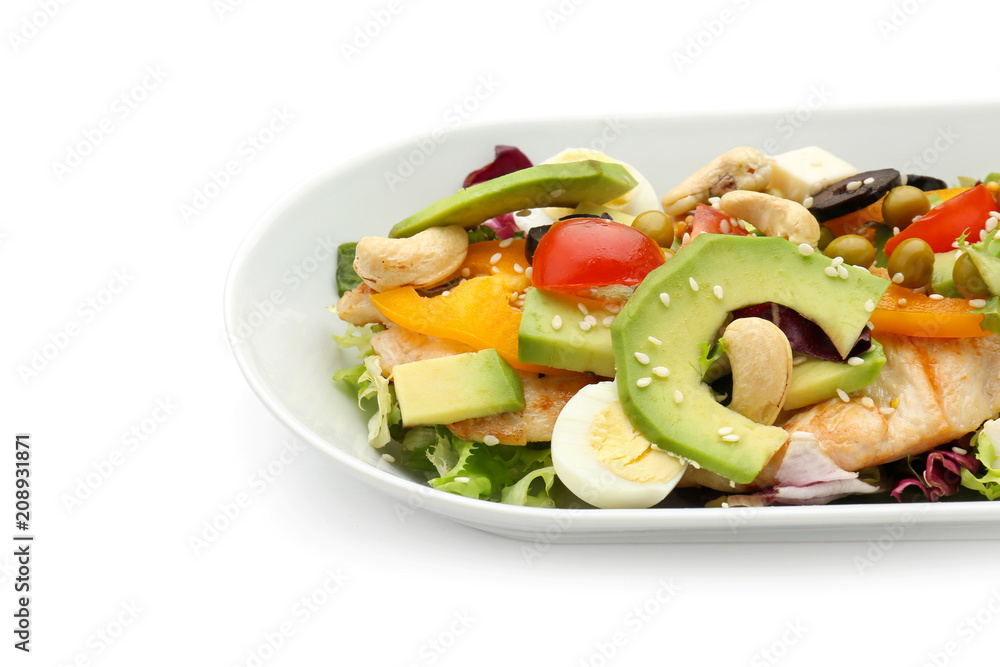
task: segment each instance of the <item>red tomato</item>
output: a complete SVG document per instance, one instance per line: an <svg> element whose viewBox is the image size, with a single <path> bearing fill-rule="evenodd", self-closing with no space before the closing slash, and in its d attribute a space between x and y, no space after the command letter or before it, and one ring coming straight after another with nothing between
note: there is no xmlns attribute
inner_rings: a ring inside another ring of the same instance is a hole
<svg viewBox="0 0 1000 667"><path fill-rule="evenodd" d="M745 228L728 215L710 206L699 204L696 208L687 239L684 244L688 243L701 233L727 234L741 236L749 235Z"/></svg>
<svg viewBox="0 0 1000 667"><path fill-rule="evenodd" d="M664 254L655 241L639 231L621 223L597 218L577 218L556 223L540 240L532 258L532 282L535 287L552 290L573 291L581 288L620 284L634 287L651 271L665 262Z"/></svg>
<svg viewBox="0 0 1000 667"><path fill-rule="evenodd" d="M969 242L974 243L979 241L980 232L984 230L991 211L998 211L997 203L988 189L984 185L980 184L936 206L914 223L887 241L885 245L885 252L888 257L903 240L914 237L924 239L936 253L949 251L953 249L952 243L963 233L967 233Z"/></svg>

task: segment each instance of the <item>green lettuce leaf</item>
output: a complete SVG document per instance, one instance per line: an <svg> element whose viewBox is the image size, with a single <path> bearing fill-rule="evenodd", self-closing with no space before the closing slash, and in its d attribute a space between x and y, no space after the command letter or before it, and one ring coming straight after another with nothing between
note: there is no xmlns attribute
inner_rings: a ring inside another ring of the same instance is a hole
<svg viewBox="0 0 1000 667"><path fill-rule="evenodd" d="M977 477L968 470L962 470L961 481L962 486L979 492L989 500L995 500L1000 497L1000 458L997 454L994 439L1000 440L1000 421L990 420L985 423L979 432L975 435L971 444L976 447L976 457L983 466L984 473Z"/></svg>
<svg viewBox="0 0 1000 667"><path fill-rule="evenodd" d="M555 507L551 494L555 478L549 449L502 445L487 445L458 438L443 426L410 429L403 441L405 465L411 469L426 472L432 487L466 497L528 506Z"/></svg>
<svg viewBox="0 0 1000 667"><path fill-rule="evenodd" d="M363 282L354 269L353 265L356 253L357 242L345 243L338 246L337 257L336 279L339 296L358 287Z"/></svg>

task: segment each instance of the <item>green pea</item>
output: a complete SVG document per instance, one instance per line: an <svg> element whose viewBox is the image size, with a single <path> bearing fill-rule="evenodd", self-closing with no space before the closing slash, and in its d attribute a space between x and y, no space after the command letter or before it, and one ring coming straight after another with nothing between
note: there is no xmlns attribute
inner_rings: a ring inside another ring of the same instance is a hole
<svg viewBox="0 0 1000 667"><path fill-rule="evenodd" d="M848 234L833 239L825 248L824 254L829 257L841 257L846 264L860 266L866 268L870 267L875 260L876 251L872 244L865 237L854 234Z"/></svg>
<svg viewBox="0 0 1000 667"><path fill-rule="evenodd" d="M956 290L966 299L983 298L988 298L991 294L978 268L968 253L962 253L955 262L953 269L953 279Z"/></svg>
<svg viewBox="0 0 1000 667"><path fill-rule="evenodd" d="M820 236L817 248L823 252L828 245L835 237L835 233L828 227L824 225L820 225Z"/></svg>
<svg viewBox="0 0 1000 667"><path fill-rule="evenodd" d="M930 203L926 194L918 188L911 186L899 186L894 188L885 196L882 206L883 220L887 226L902 230L908 227L916 216L922 216L930 210Z"/></svg>
<svg viewBox="0 0 1000 667"><path fill-rule="evenodd" d="M670 247L674 239L674 221L672 217L658 210L650 210L642 213L635 218L632 227L642 232L651 238L661 247Z"/></svg>
<svg viewBox="0 0 1000 667"><path fill-rule="evenodd" d="M903 241L894 250L888 260L888 272L893 281L905 287L916 288L926 285L932 278L935 258L933 250L927 242L919 238L911 238ZM897 276L901 276L901 281L897 280Z"/></svg>

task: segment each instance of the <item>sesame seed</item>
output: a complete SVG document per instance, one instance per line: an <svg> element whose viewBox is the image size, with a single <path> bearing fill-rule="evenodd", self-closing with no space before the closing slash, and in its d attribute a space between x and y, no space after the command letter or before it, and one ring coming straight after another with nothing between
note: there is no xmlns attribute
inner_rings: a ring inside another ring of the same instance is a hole
<svg viewBox="0 0 1000 667"><path fill-rule="evenodd" d="M799 253L803 256L809 256L814 253L814 248L810 244L804 243L798 244L798 249Z"/></svg>
<svg viewBox="0 0 1000 667"><path fill-rule="evenodd" d="M960 455L964 455L968 454L968 451L963 448L955 446L952 449L953 452Z"/></svg>
<svg viewBox="0 0 1000 667"><path fill-rule="evenodd" d="M719 285L715 285L713 288L713 292L717 299L722 300L723 298L723 288Z"/></svg>
<svg viewBox="0 0 1000 667"><path fill-rule="evenodd" d="M462 269L461 274L462 277L466 278L470 277L471 273L470 269L467 267Z"/></svg>
<svg viewBox="0 0 1000 667"><path fill-rule="evenodd" d="M694 277L689 277L689 284L692 290L696 292L699 290L699 286L697 282Z"/></svg>
<svg viewBox="0 0 1000 667"><path fill-rule="evenodd" d="M664 292L659 294L659 298L665 307L669 307L670 303L670 295Z"/></svg>
<svg viewBox="0 0 1000 667"><path fill-rule="evenodd" d="M907 185L908 181L908 176L905 174L901 174L901 185Z"/></svg>
<svg viewBox="0 0 1000 667"><path fill-rule="evenodd" d="M838 277L839 273L837 270L837 267L831 266L827 266L824 270L825 274L830 277Z"/></svg>
<svg viewBox="0 0 1000 667"><path fill-rule="evenodd" d="M685 232L682 237L682 245L685 245L689 243L691 239L691 236L689 232Z"/></svg>
<svg viewBox="0 0 1000 667"><path fill-rule="evenodd" d="M459 477L455 477L454 481L456 482L463 483L468 483L470 480L470 478L465 476L457 476Z"/></svg>
<svg viewBox="0 0 1000 667"><path fill-rule="evenodd" d="M864 360L860 357L852 356L847 361L848 364L852 366L859 366L863 364Z"/></svg>
<svg viewBox="0 0 1000 667"><path fill-rule="evenodd" d="M905 298L899 298L897 301L897 306L901 308L906 306L908 304L908 300Z"/></svg>
<svg viewBox="0 0 1000 667"><path fill-rule="evenodd" d="M499 274L500 273L500 269L496 266L495 265L491 267L491 272L495 274Z"/></svg>
<svg viewBox="0 0 1000 667"><path fill-rule="evenodd" d="M736 488L736 484L733 480L729 480L729 484L731 488Z"/></svg>
<svg viewBox="0 0 1000 667"><path fill-rule="evenodd" d="M876 180L872 177L867 177L869 178L864 179L862 183L865 185L872 185L875 181Z"/></svg>
<svg viewBox="0 0 1000 667"><path fill-rule="evenodd" d="M649 386L652 381L650 377L643 377L636 380L636 385L641 388Z"/></svg>
<svg viewBox="0 0 1000 667"><path fill-rule="evenodd" d="M792 365L795 366L801 365L803 363L807 360L807 356L797 356L793 358Z"/></svg>
<svg viewBox="0 0 1000 667"><path fill-rule="evenodd" d="M589 310L585 304L581 303L577 303L578 308L584 316L585 316L589 314Z"/></svg>
<svg viewBox="0 0 1000 667"><path fill-rule="evenodd" d="M387 453L385 453L381 455L382 459L389 463L393 463L395 462L395 458L391 455Z"/></svg>
<svg viewBox="0 0 1000 667"><path fill-rule="evenodd" d="M837 266L837 271L840 278L845 280L849 277L849 273L846 267L842 265Z"/></svg>
<svg viewBox="0 0 1000 667"><path fill-rule="evenodd" d="M814 200L812 196L808 196L803 200L802 205L807 209L812 207L813 206Z"/></svg>
<svg viewBox="0 0 1000 667"><path fill-rule="evenodd" d="M846 186L846 190L849 192L853 192L857 190L862 186L863 182L861 181L850 181Z"/></svg>
<svg viewBox="0 0 1000 667"><path fill-rule="evenodd" d="M525 276L529 278L531 278L532 273L533 269L530 266L525 269Z"/></svg>
<svg viewBox="0 0 1000 667"><path fill-rule="evenodd" d="M634 352L634 356L638 362L644 365L649 364L650 360L649 356L641 352Z"/></svg>
<svg viewBox="0 0 1000 667"><path fill-rule="evenodd" d="M723 427L718 429L719 436L722 436L730 434L734 432L734 427L729 426Z"/></svg>
<svg viewBox="0 0 1000 667"><path fill-rule="evenodd" d="M900 272L896 272L892 277L892 282L896 284L901 284L904 279L904 275Z"/></svg>
<svg viewBox="0 0 1000 667"><path fill-rule="evenodd" d="M551 322L551 325L554 330L560 330L563 323L562 318L558 315L554 315Z"/></svg>
<svg viewBox="0 0 1000 667"><path fill-rule="evenodd" d="M507 239L501 240L498 245L501 248L506 248L510 246L513 242L513 238L509 238Z"/></svg>
<svg viewBox="0 0 1000 667"><path fill-rule="evenodd" d="M549 193L552 198L557 198L561 196L566 193L565 189L557 189Z"/></svg>
<svg viewBox="0 0 1000 667"><path fill-rule="evenodd" d="M874 400L870 397L866 396L861 399L862 405L870 409L875 407Z"/></svg>
<svg viewBox="0 0 1000 667"><path fill-rule="evenodd" d="M722 502L720 505L721 508L729 508L730 506L728 502Z"/></svg>
<svg viewBox="0 0 1000 667"><path fill-rule="evenodd" d="M866 323L866 327L870 330L874 330L875 326L873 322L870 321Z"/></svg>
<svg viewBox="0 0 1000 667"><path fill-rule="evenodd" d="M987 232L992 232L996 230L998 225L998 221L995 217L991 217L986 220L985 228Z"/></svg>
<svg viewBox="0 0 1000 667"><path fill-rule="evenodd" d="M895 410L894 408L890 407L881 407L880 409L879 407L879 412L883 415L888 415L892 414Z"/></svg>
<svg viewBox="0 0 1000 667"><path fill-rule="evenodd" d="M589 315L585 316L584 321L585 321L593 327L597 325L597 320L595 316L593 315Z"/></svg>
<svg viewBox="0 0 1000 667"><path fill-rule="evenodd" d="M514 263L513 268L515 272L520 274L524 272L524 268L518 263Z"/></svg>
<svg viewBox="0 0 1000 667"><path fill-rule="evenodd" d="M736 434L730 434L722 436L722 440L726 442L733 443L740 441L740 436Z"/></svg>
<svg viewBox="0 0 1000 667"><path fill-rule="evenodd" d="M700 464L693 460L688 461L692 467L700 470L701 468Z"/></svg>
<svg viewBox="0 0 1000 667"><path fill-rule="evenodd" d="M1000 221L1000 211L992 211L989 213L990 217L991 217L999 221Z"/></svg>
<svg viewBox="0 0 1000 667"><path fill-rule="evenodd" d="M839 388L837 388L836 391L839 398L845 403L850 401L850 397L846 392Z"/></svg>
<svg viewBox="0 0 1000 667"><path fill-rule="evenodd" d="M952 242L951 247L955 248L959 248L959 244L957 240Z"/></svg>
<svg viewBox="0 0 1000 667"><path fill-rule="evenodd" d="M928 295L928 297L933 300L942 300L945 298L942 294L932 293Z"/></svg>
<svg viewBox="0 0 1000 667"><path fill-rule="evenodd" d="M730 223L726 220L722 220L720 224L720 231L724 234L728 234L732 231Z"/></svg>
<svg viewBox="0 0 1000 667"><path fill-rule="evenodd" d="M585 320L581 320L579 323L579 328L584 331L589 331L592 327L590 323Z"/></svg>
<svg viewBox="0 0 1000 667"><path fill-rule="evenodd" d="M719 208L719 204L721 199L721 197L709 197L708 200L709 205L715 208Z"/></svg>
<svg viewBox="0 0 1000 667"><path fill-rule="evenodd" d="M662 345L662 341L659 339L653 336L649 336L648 335L647 340L654 345Z"/></svg>
<svg viewBox="0 0 1000 667"><path fill-rule="evenodd" d="M837 256L833 258L831 262L831 266L836 267L840 266L844 261L843 257L839 256Z"/></svg>
<svg viewBox="0 0 1000 667"><path fill-rule="evenodd" d="M611 327L614 320L615 319L613 315L607 315L602 321L602 325L607 328Z"/></svg>
<svg viewBox="0 0 1000 667"><path fill-rule="evenodd" d="M675 390L674 395L674 399L675 403L680 404L683 400L683 395L681 391L679 390Z"/></svg>
<svg viewBox="0 0 1000 667"><path fill-rule="evenodd" d="M618 314L621 310L621 304L615 301L607 301L604 306L607 311L613 314Z"/></svg>
<svg viewBox="0 0 1000 667"><path fill-rule="evenodd" d="M492 435L486 435L483 440L484 444L491 445L491 446L499 444L499 439Z"/></svg>
<svg viewBox="0 0 1000 667"><path fill-rule="evenodd" d="M985 239L987 235L987 231L985 229L980 231L979 236L979 240L981 241L985 240Z"/></svg>
<svg viewBox="0 0 1000 667"><path fill-rule="evenodd" d="M983 299L973 299L969 301L969 305L974 308L980 308L985 307L987 302Z"/></svg>
<svg viewBox="0 0 1000 667"><path fill-rule="evenodd" d="M660 366L652 368L652 373L657 376L663 378L670 376L670 371L666 367Z"/></svg>
<svg viewBox="0 0 1000 667"><path fill-rule="evenodd" d="M499 253L499 252L492 255L489 261L490 264L497 264L502 258L502 253Z"/></svg>

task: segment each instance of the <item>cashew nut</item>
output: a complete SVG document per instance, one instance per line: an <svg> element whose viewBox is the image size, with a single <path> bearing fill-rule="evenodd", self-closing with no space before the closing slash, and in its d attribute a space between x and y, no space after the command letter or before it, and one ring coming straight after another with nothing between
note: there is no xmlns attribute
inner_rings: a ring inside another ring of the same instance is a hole
<svg viewBox="0 0 1000 667"><path fill-rule="evenodd" d="M403 286L426 288L444 283L459 269L465 260L468 248L468 236L465 229L458 225L445 227L433 227L406 238L364 237L357 243L354 269L366 284L376 291L380 292Z"/></svg>
<svg viewBox="0 0 1000 667"><path fill-rule="evenodd" d="M772 167L767 157L755 149L748 147L739 147L731 150L719 156L687 178L663 196L661 203L665 212L675 217L680 216L695 208L697 204L707 202L709 197L720 196L734 190L762 191L770 185Z"/></svg>
<svg viewBox="0 0 1000 667"><path fill-rule="evenodd" d="M786 336L774 323L763 319L749 317L734 320L726 329L723 339L732 367L733 389L729 408L755 422L767 425L773 424L781 410L787 394L792 372L792 352Z"/></svg>
<svg viewBox="0 0 1000 667"><path fill-rule="evenodd" d="M784 238L796 244L806 243L814 247L818 244L820 236L820 227L815 217L802 205L794 201L759 192L735 191L723 195L719 202L719 209L728 215L742 219L748 222L765 235Z"/></svg>

